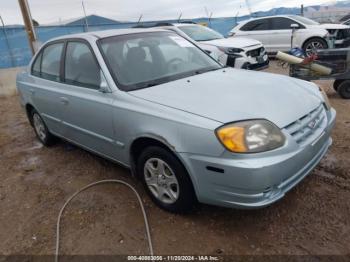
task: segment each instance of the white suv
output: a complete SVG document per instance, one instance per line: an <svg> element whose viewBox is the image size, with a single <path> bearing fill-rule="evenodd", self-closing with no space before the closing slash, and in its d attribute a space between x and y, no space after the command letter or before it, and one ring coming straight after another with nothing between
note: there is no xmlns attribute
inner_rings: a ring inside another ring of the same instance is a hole
<svg viewBox="0 0 350 262"><path fill-rule="evenodd" d="M248 38L226 38L219 33L207 27L193 23L159 23L151 26L135 26L138 27L156 27L173 31L195 43L202 49L208 53L222 64L231 67L243 69L260 70L267 68L269 64L269 59L266 51L262 43L256 40Z"/></svg>
<svg viewBox="0 0 350 262"><path fill-rule="evenodd" d="M252 19L241 23L231 30L230 35L236 37L247 37L255 39L262 42L266 48L268 52L286 51L290 50L292 46L291 42L292 36L292 28L296 29L293 40L293 47L298 47L304 49L308 55L316 49L324 49L330 47L329 39L333 38L335 47L347 47L350 42L350 27L346 25L336 24L320 24L310 19L304 17L293 15L286 15L284 16L275 16Z"/></svg>

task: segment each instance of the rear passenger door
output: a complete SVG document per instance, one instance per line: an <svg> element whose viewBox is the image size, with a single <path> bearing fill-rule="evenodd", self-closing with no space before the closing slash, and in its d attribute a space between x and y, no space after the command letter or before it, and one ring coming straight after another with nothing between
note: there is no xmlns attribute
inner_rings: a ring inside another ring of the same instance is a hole
<svg viewBox="0 0 350 262"><path fill-rule="evenodd" d="M64 109L59 98L62 96L62 91L60 87L60 79L61 59L63 54L64 42L54 42L43 47L33 63L31 70L31 81L29 84L28 91L34 107L40 114L51 132L58 135L64 135L64 128L62 124L63 111Z"/></svg>
<svg viewBox="0 0 350 262"><path fill-rule="evenodd" d="M271 36L271 46L270 44L271 49L278 51L287 51L291 49L291 44L292 30L291 25L293 24L297 24L296 22L288 18L282 17L274 17L276 18L271 18L270 23L271 21L271 25L270 27L272 35ZM303 25L299 25L300 28Z"/></svg>
<svg viewBox="0 0 350 262"><path fill-rule="evenodd" d="M101 70L98 62L88 42L81 40L69 40L66 45L65 51L63 71L63 87L66 93L62 96L65 108L63 118L64 125L66 126L66 138L84 147L107 157L113 158L115 153L114 140L114 133L112 113L112 98L110 93L101 91L101 86L107 87L107 83Z"/></svg>
<svg viewBox="0 0 350 262"><path fill-rule="evenodd" d="M255 39L259 41L264 45L268 52L269 50L270 52L270 41L271 33L270 28L269 19L258 19L247 23L240 28L236 35L239 37L240 36Z"/></svg>

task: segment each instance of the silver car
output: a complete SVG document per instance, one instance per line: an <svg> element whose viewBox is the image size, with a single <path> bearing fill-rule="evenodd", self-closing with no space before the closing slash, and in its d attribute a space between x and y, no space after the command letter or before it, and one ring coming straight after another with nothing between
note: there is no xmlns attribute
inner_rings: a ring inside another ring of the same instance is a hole
<svg viewBox="0 0 350 262"><path fill-rule="evenodd" d="M315 167L326 153L332 142L330 133L335 122L336 111L332 109L326 96L315 84L279 75L223 67L206 53L184 38L170 31L157 29L124 29L72 35L55 39L46 43L35 56L26 71L18 75L17 82L21 102L40 141L47 146L59 137L92 152L128 167L141 180L150 196L160 207L172 212L184 212L189 210L198 202L227 207L244 208L257 208L269 205L280 199Z"/></svg>

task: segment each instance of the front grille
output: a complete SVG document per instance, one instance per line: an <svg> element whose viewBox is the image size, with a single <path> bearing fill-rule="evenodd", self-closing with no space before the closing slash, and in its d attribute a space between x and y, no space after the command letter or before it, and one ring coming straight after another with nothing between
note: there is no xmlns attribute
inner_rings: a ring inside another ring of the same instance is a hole
<svg viewBox="0 0 350 262"><path fill-rule="evenodd" d="M337 41L338 40L342 40L345 39L350 38L350 29L341 29L343 30L338 30L338 32L336 36Z"/></svg>
<svg viewBox="0 0 350 262"><path fill-rule="evenodd" d="M269 65L270 61L269 63L269 60L266 61L262 63L250 64L248 67L249 70L261 70L266 69Z"/></svg>
<svg viewBox="0 0 350 262"><path fill-rule="evenodd" d="M235 61L237 57L235 56L228 56L227 62L227 66L234 67L235 65Z"/></svg>
<svg viewBox="0 0 350 262"><path fill-rule="evenodd" d="M264 47L260 47L260 48L248 51L247 50L247 54L246 52L247 56L256 57L263 55L265 51L265 48Z"/></svg>
<svg viewBox="0 0 350 262"><path fill-rule="evenodd" d="M322 103L319 107L312 111L308 114L301 118L284 128L295 140L300 146L306 145L316 140L321 134L327 125L327 117L325 109Z"/></svg>

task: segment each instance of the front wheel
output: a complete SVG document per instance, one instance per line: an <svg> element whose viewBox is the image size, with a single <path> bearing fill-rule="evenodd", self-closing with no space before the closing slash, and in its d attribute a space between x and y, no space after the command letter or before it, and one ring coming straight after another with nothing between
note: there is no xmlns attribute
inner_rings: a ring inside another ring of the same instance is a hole
<svg viewBox="0 0 350 262"><path fill-rule="evenodd" d="M338 85L337 90L338 93L342 98L346 99L350 99L350 80L346 80L344 81L340 84Z"/></svg>
<svg viewBox="0 0 350 262"><path fill-rule="evenodd" d="M328 44L327 43L324 39L320 38L313 38L309 40L304 44L303 48L307 56L310 56L316 53L316 51L322 49L326 49L328 48Z"/></svg>
<svg viewBox="0 0 350 262"><path fill-rule="evenodd" d="M186 170L180 161L172 153L165 149L160 147L153 146L145 149L141 154L137 162L137 171L144 185L147 192L151 198L158 206L167 211L175 213L184 213L192 210L196 202L196 199L191 180Z"/></svg>

